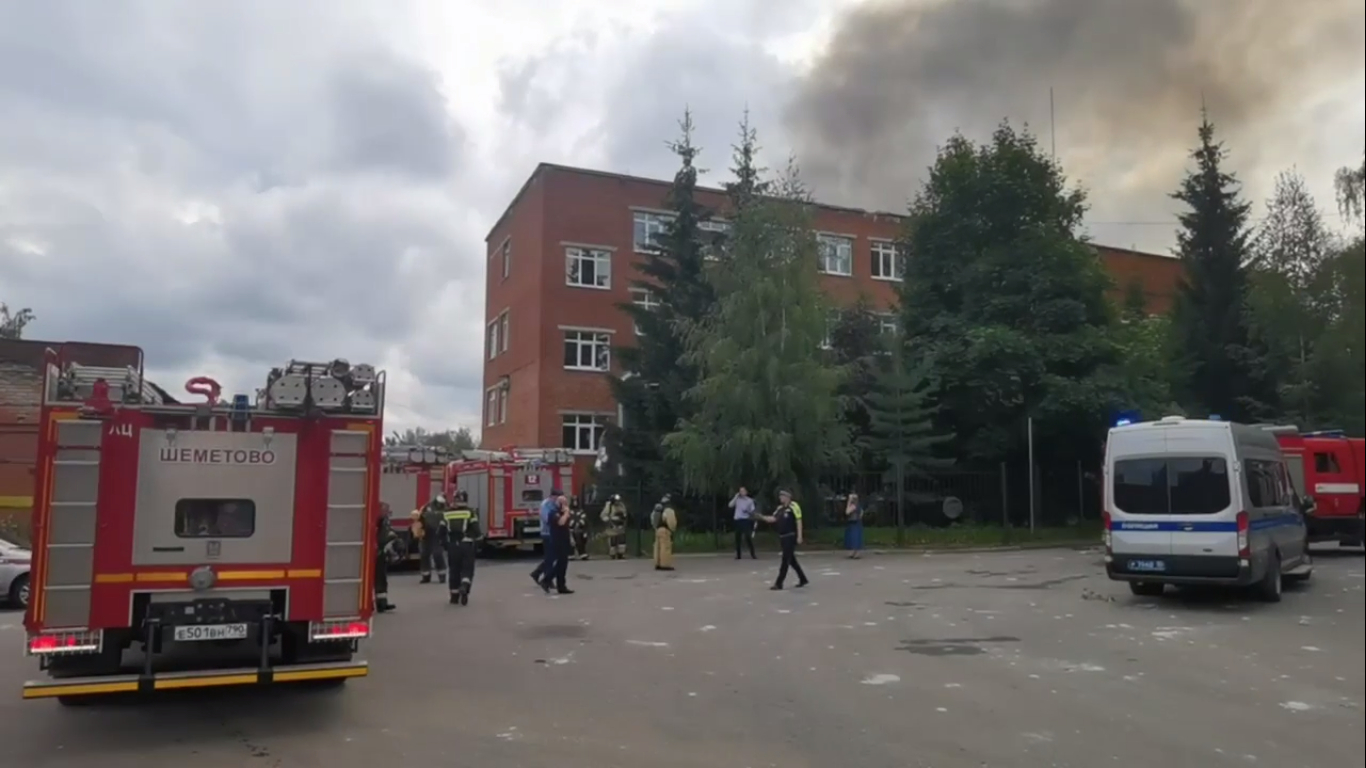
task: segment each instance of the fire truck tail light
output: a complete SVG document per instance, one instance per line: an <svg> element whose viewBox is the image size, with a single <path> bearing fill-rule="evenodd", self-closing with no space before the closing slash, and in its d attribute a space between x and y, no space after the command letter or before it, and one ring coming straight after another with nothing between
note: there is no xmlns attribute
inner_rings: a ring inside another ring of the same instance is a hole
<svg viewBox="0 0 1366 768"><path fill-rule="evenodd" d="M94 653L100 651L102 643L102 633L98 631L78 631L76 632L59 632L47 633L31 636L28 643L28 655L52 655Z"/></svg>
<svg viewBox="0 0 1366 768"><path fill-rule="evenodd" d="M309 623L309 635L310 641L322 641L367 638L370 634L370 623L364 620L354 619L345 619L341 620L331 620Z"/></svg>

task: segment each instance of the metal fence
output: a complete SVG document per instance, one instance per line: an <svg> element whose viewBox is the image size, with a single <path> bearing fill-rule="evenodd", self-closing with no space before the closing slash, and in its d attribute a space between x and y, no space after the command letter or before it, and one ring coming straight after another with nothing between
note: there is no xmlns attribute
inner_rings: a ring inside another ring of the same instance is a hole
<svg viewBox="0 0 1366 768"><path fill-rule="evenodd" d="M957 524L1027 527L1057 527L1100 518L1101 496L1098 467L1088 467L1078 462L1036 466L1032 487L1026 461L985 468L959 468L906 477L900 494L893 473L867 472L822 478L797 498L803 507L807 528L815 530L842 525L849 493L857 493L865 509L865 523L871 526L916 526L939 527ZM664 491L609 478L582 488L577 500L587 508L592 526L599 526L598 514L609 495L620 494L630 513L633 531L648 531L649 513ZM733 530L732 514L728 506L730 495L676 494L671 497L683 531L714 534L718 543ZM776 500L761 497L755 499L760 511L772 510Z"/></svg>

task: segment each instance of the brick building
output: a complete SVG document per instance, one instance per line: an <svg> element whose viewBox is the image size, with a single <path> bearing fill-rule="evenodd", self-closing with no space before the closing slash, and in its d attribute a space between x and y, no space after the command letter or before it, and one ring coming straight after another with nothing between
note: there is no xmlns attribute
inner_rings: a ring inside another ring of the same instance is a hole
<svg viewBox="0 0 1366 768"><path fill-rule="evenodd" d="M609 348L634 338L632 323L618 305L629 301L648 306L658 298L631 285L639 278L634 267L667 214L663 202L669 182L542 163L537 167L488 234L483 423L483 446L565 447L592 457L604 425L618 416L605 371L611 367ZM820 205L814 215L821 248L821 286L839 304L850 304L863 295L876 307L887 309L887 330L894 329L892 312L901 275L892 245L902 223L899 215ZM1121 293L1136 281L1142 284L1151 313L1167 310L1179 275L1179 262L1168 257L1097 246ZM698 193L702 204L717 211L723 207L724 192L706 188Z"/></svg>

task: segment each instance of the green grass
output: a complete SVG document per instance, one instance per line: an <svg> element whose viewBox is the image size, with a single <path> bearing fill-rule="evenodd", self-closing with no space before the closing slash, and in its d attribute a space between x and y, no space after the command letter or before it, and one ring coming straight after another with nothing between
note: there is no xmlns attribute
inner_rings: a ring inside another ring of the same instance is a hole
<svg viewBox="0 0 1366 768"><path fill-rule="evenodd" d="M1086 522L1075 526L1039 528L1032 532L1027 529L992 526L963 525L941 528L921 526L909 526L904 529L904 543L899 547L895 527L864 527L864 548L870 550L891 550L900 548L909 550L969 548L1007 546L1044 546L1056 544L1100 544L1101 528L1099 522ZM721 534L718 547L714 534L683 531L674 535L674 552L691 554L725 552L733 552L733 534L728 531ZM803 549L808 551L843 550L843 529L830 527L806 531ZM778 551L777 536L769 531L760 531L755 538L756 548L765 551ZM645 531L640 538L643 551L649 556L653 542L652 536ZM589 550L595 554L604 552L605 540L596 537ZM636 547L636 531L628 535L628 552L634 554Z"/></svg>

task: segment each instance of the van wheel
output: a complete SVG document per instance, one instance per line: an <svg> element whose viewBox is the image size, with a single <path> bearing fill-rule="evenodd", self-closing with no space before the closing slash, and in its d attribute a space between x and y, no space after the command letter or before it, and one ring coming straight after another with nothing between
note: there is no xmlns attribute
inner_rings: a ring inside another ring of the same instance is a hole
<svg viewBox="0 0 1366 768"><path fill-rule="evenodd" d="M1131 591L1135 596L1148 597L1161 597L1164 593L1165 585L1160 583L1142 582L1129 582L1129 587Z"/></svg>
<svg viewBox="0 0 1366 768"><path fill-rule="evenodd" d="M1259 596L1264 602L1277 603L1281 601L1283 590L1283 576L1281 570L1281 561L1279 553L1273 553L1263 578L1259 584L1257 589Z"/></svg>

